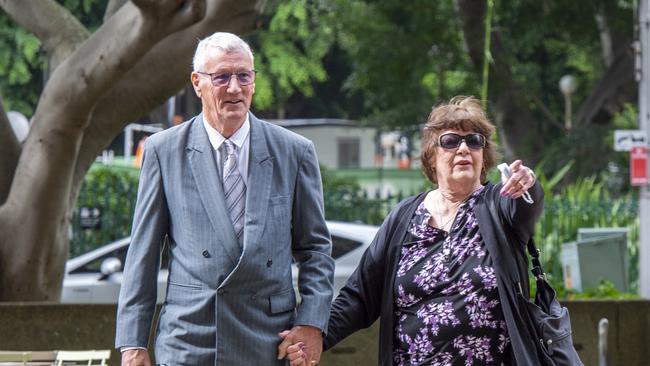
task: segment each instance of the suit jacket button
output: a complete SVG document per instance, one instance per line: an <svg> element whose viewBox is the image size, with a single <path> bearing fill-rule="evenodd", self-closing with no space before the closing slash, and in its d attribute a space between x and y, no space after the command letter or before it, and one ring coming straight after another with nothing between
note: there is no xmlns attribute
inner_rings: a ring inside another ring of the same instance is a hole
<svg viewBox="0 0 650 366"><path fill-rule="evenodd" d="M266 264L267 267L271 267L273 263L274 262L270 259L269 259Z"/></svg>
<svg viewBox="0 0 650 366"><path fill-rule="evenodd" d="M209 258L210 256L210 254L208 250L203 250L202 254L205 258Z"/></svg>
<svg viewBox="0 0 650 366"><path fill-rule="evenodd" d="M217 290L217 292L220 296L221 295L225 293L225 290L220 288L220 289Z"/></svg>

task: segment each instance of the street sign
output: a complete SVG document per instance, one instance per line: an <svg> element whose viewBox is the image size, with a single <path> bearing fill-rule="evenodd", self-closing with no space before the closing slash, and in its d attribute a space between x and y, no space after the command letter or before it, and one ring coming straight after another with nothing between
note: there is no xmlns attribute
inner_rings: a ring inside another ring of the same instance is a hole
<svg viewBox="0 0 650 366"><path fill-rule="evenodd" d="M648 138L646 132L641 130L615 130L614 137L614 151L629 151L635 146L648 146Z"/></svg>
<svg viewBox="0 0 650 366"><path fill-rule="evenodd" d="M79 214L79 222L82 229L88 229L97 230L101 229L102 217L102 213L100 208L96 207L80 207Z"/></svg>
<svg viewBox="0 0 650 366"><path fill-rule="evenodd" d="M631 149L630 154L630 182L632 186L643 186L648 184L648 148L644 146L636 146Z"/></svg>

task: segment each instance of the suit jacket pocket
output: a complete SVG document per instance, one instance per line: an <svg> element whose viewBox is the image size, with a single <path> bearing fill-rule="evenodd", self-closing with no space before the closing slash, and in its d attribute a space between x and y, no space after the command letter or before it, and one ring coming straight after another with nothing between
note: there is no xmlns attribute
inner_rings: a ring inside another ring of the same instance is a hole
<svg viewBox="0 0 650 366"><path fill-rule="evenodd" d="M201 286L200 285L192 284L178 283L180 282L170 281L168 280L169 285L172 286L176 286L184 288L201 290Z"/></svg>
<svg viewBox="0 0 650 366"><path fill-rule="evenodd" d="M276 294L270 296L269 299L270 311L272 314L276 314L294 310L296 305L296 301L295 294L293 288L292 288Z"/></svg>
<svg viewBox="0 0 650 366"><path fill-rule="evenodd" d="M289 197L287 196L272 196L269 200L269 205L272 212L275 217L286 217L289 213L288 209L288 205Z"/></svg>

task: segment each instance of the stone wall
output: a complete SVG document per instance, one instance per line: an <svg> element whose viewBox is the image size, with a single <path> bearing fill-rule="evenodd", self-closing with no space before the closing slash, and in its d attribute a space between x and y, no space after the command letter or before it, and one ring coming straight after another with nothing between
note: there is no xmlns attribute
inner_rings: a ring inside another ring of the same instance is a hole
<svg viewBox="0 0 650 366"><path fill-rule="evenodd" d="M12 350L103 349L112 348L115 332L115 305L81 305L46 303L0 303L0 350ZM573 340L586 366L598 365L598 346L597 324L602 317L609 318L609 365L645 366L650 364L650 300L630 300L628 301L578 301L564 302L570 311L573 328ZM377 341L378 323L374 327L360 331L343 341L332 350L323 355L321 366L369 366L377 364ZM111 357L111 365L119 365L119 354L114 351Z"/></svg>

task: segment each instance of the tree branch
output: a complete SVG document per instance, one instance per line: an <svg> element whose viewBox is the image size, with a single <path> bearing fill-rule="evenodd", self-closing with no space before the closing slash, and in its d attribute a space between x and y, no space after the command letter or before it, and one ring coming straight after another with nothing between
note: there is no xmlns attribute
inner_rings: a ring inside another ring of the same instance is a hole
<svg viewBox="0 0 650 366"><path fill-rule="evenodd" d="M46 84L41 101L46 108L60 108L79 116L88 116L95 103L106 91L111 89L133 65L137 63L149 50L158 41L166 35L190 25L203 17L205 8L205 0L167 0L148 3L139 9L131 2L122 7L115 16L110 18L59 67ZM58 128L73 127L83 129L85 125L73 125L78 122L73 118L66 121L59 121Z"/></svg>
<svg viewBox="0 0 650 366"><path fill-rule="evenodd" d="M552 112L543 102L536 94L531 94L530 97L536 105L544 115L549 122L557 127L562 130L567 131L563 123L556 119Z"/></svg>
<svg viewBox="0 0 650 366"><path fill-rule="evenodd" d="M111 90L99 101L94 111L91 124L86 129L75 169L74 181L76 186L82 181L85 174L97 155L104 149L123 128L127 124L141 117L176 93L189 82L192 59L198 40L218 31L226 31L238 34L246 33L254 29L265 1L255 0L233 0L221 1L209 0L205 18L198 23L168 37L158 44ZM75 193L71 197L72 202L77 198Z"/></svg>
<svg viewBox="0 0 650 366"><path fill-rule="evenodd" d="M613 58L613 50L612 37L610 29L608 22L607 16L602 5L595 10L594 15L595 21L598 28L601 46L601 51L603 56L603 60L606 67L612 66Z"/></svg>
<svg viewBox="0 0 650 366"><path fill-rule="evenodd" d="M15 170L17 165L21 150L20 145L15 135L5 112L3 105L2 99L0 96L0 181L0 207L5 201L13 180Z"/></svg>
<svg viewBox="0 0 650 366"><path fill-rule="evenodd" d="M51 0L24 0L20 1L0 0L0 6L19 25L35 35L42 43L45 50L49 57L49 66L50 73L73 52L89 35L87 29L66 9L55 1Z"/></svg>
<svg viewBox="0 0 650 366"><path fill-rule="evenodd" d="M122 6L128 2L128 0L109 0L109 1L106 8L103 20L105 22L119 10Z"/></svg>
<svg viewBox="0 0 650 366"><path fill-rule="evenodd" d="M611 65L606 71L580 107L576 115L577 124L596 123L605 123L609 122L614 114L621 110L625 103L635 102L637 94L637 85L634 74L634 52L629 41L624 43L629 46L617 53Z"/></svg>

